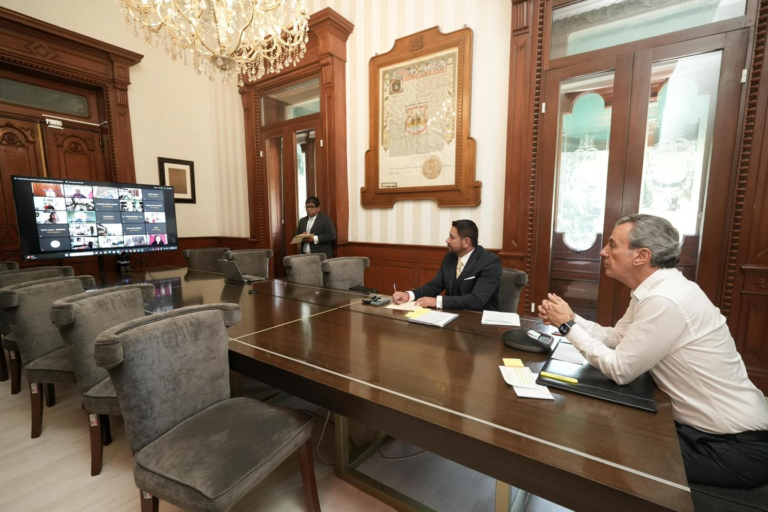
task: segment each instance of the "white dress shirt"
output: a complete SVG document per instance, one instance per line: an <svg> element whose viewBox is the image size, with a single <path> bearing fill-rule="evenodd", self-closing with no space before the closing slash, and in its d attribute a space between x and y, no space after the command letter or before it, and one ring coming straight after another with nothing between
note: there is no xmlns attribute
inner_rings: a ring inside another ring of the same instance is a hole
<svg viewBox="0 0 768 512"><path fill-rule="evenodd" d="M309 217L307 222L306 231L308 233L310 233L315 220L317 216L316 214L314 217ZM309 242L302 242L302 253L306 254L310 254L310 247ZM314 244L317 244L319 240L317 236L314 236Z"/></svg>
<svg viewBox="0 0 768 512"><path fill-rule="evenodd" d="M457 261L457 269L458 267L458 261L462 261L462 272L465 267L471 255L474 251L474 247L470 252L465 255L458 260ZM436 298L436 308L442 309L442 302L443 296L439 294ZM408 291L410 301L415 301L415 295L412 291Z"/></svg>
<svg viewBox="0 0 768 512"><path fill-rule="evenodd" d="M724 318L696 283L689 281L677 269L659 269L632 291L629 309L614 328L606 328L578 316L567 337L590 363L619 384L627 383L649 370L656 384L670 396L675 420L708 433L721 434L768 429L768 407L762 393L750 380Z"/></svg>

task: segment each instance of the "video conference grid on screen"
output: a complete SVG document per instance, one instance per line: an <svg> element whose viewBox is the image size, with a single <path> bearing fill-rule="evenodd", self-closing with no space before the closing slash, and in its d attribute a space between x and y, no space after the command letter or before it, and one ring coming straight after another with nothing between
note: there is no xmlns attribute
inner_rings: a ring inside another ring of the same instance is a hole
<svg viewBox="0 0 768 512"><path fill-rule="evenodd" d="M14 177L14 191L24 256L28 259L52 257L69 257L90 254L118 254L122 252L142 252L177 249L176 238L175 213L172 188L149 185L72 181ZM30 205L33 211L38 250L34 250L29 233Z"/></svg>

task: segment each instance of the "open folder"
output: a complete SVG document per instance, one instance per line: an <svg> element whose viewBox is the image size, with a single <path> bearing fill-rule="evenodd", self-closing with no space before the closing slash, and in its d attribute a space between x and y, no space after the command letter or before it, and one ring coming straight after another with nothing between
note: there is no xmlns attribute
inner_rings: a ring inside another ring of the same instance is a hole
<svg viewBox="0 0 768 512"><path fill-rule="evenodd" d="M314 236L315 235L307 234L301 234L294 236L290 243L293 244L300 244L306 241L310 241Z"/></svg>

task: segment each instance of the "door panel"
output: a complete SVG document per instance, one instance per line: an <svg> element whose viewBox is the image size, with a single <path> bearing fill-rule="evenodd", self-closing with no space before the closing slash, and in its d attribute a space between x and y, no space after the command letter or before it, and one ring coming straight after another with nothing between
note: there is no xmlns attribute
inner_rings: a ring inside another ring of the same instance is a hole
<svg viewBox="0 0 768 512"><path fill-rule="evenodd" d="M36 176L45 176L45 166L43 158L42 143L39 137L38 124L0 117L0 210L2 214L0 218L0 247L4 250L19 250L18 232L11 180L11 176L15 175Z"/></svg>
<svg viewBox="0 0 768 512"><path fill-rule="evenodd" d="M59 129L53 129L45 127L48 154L49 170L51 177L79 180L105 181L106 178L100 143L100 134L89 131L69 128Z"/></svg>

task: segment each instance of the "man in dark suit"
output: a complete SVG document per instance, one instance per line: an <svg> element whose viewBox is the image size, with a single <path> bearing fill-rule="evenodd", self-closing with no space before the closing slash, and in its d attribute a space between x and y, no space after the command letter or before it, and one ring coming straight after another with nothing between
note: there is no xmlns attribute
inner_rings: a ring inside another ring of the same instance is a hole
<svg viewBox="0 0 768 512"><path fill-rule="evenodd" d="M395 292L393 299L396 304L416 300L416 304L421 307L432 307L458 310L499 311L499 291L502 269L500 259L496 255L485 250L478 243L478 228L472 220L459 220L453 222L449 236L446 241L449 252L444 258L440 269L433 280L420 288L406 292ZM447 291L444 297L438 296L443 290Z"/></svg>
<svg viewBox="0 0 768 512"><path fill-rule="evenodd" d="M332 247L331 243L336 239L336 232L330 217L323 215L320 211L320 202L317 197L309 196L305 203L306 210L308 215L300 219L294 236L301 234L307 235L304 242L301 245L301 253L309 254L312 253L323 253L329 258L333 258Z"/></svg>

